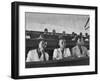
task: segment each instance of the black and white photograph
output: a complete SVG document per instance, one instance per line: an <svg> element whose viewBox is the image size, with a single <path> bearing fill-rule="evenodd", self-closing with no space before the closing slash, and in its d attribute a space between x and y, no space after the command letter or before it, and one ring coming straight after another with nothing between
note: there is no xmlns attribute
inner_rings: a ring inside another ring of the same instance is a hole
<svg viewBox="0 0 100 81"><path fill-rule="evenodd" d="M89 65L89 44L90 38L89 40L90 34L90 17L89 15L77 14L61 14L43 13L25 12L25 39L26 49L25 47L26 54L25 59L26 57L26 68L43 67L43 66L47 67L56 66L72 66Z"/></svg>
<svg viewBox="0 0 100 81"><path fill-rule="evenodd" d="M12 5L12 44L11 65L11 77L15 79L34 78L49 77L62 76L83 75L93 74L97 74L97 8L96 6L72 5L51 4L45 3L41 3L21 2L13 2Z"/></svg>

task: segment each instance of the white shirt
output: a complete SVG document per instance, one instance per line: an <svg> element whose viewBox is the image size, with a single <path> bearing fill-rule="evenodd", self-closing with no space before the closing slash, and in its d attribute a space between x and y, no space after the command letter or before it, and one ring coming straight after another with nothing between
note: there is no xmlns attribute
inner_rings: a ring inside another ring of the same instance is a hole
<svg viewBox="0 0 100 81"><path fill-rule="evenodd" d="M89 54L89 53L86 47L82 46L81 45L82 51L82 55L81 52L78 46L76 44L76 46L72 48L72 55L75 56L79 57L82 56L88 56Z"/></svg>
<svg viewBox="0 0 100 81"><path fill-rule="evenodd" d="M60 48L56 49L54 49L53 55L53 59L60 60L58 59L63 59L63 57L67 57L71 56L71 54L69 48L65 48L63 54L62 53Z"/></svg>
<svg viewBox="0 0 100 81"><path fill-rule="evenodd" d="M49 60L49 56L48 53L45 52L43 55L43 52L39 58L39 56L37 50L38 49L36 49L29 51L28 54L26 61L27 62L42 61L44 61L44 57L43 59L45 53L45 55L46 60Z"/></svg>

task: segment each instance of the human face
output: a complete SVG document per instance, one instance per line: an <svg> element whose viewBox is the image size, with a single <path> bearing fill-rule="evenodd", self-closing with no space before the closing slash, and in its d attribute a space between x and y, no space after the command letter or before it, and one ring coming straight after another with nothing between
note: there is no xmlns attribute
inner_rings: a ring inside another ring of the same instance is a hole
<svg viewBox="0 0 100 81"><path fill-rule="evenodd" d="M66 46L66 40L65 39L61 39L60 41L59 39L59 44L60 48L64 49Z"/></svg>
<svg viewBox="0 0 100 81"><path fill-rule="evenodd" d="M82 39L78 39L77 41L77 45L81 45L80 46L84 45L84 41Z"/></svg>
<svg viewBox="0 0 100 81"><path fill-rule="evenodd" d="M39 47L41 49L45 49L47 46L47 42L42 40L41 42L40 40Z"/></svg>

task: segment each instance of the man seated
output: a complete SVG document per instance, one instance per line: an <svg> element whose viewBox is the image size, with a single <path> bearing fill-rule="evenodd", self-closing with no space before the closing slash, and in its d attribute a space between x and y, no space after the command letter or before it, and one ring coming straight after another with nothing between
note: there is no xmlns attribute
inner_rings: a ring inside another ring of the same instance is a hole
<svg viewBox="0 0 100 81"><path fill-rule="evenodd" d="M84 57L90 55L87 53L89 53L87 49L84 45L84 42L82 38L78 38L76 44L76 46L72 48L72 56L75 57Z"/></svg>
<svg viewBox="0 0 100 81"><path fill-rule="evenodd" d="M53 56L53 60L58 60L71 56L71 54L69 48L66 48L66 41L64 37L61 37L59 40L59 48L55 49L54 48Z"/></svg>
<svg viewBox="0 0 100 81"><path fill-rule="evenodd" d="M46 51L45 53L45 49L47 46L47 42L45 40L41 40L39 43L38 48L33 50L30 50L28 53L28 55L26 61L27 62L41 61L45 61L49 60L49 55Z"/></svg>

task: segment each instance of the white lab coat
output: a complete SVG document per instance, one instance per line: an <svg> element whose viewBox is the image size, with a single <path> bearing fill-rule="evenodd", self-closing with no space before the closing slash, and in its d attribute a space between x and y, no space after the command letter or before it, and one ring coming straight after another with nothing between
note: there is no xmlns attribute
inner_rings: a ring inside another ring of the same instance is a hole
<svg viewBox="0 0 100 81"><path fill-rule="evenodd" d="M81 46L82 50L82 55L79 48L76 44L76 46L72 48L72 55L76 57L87 56L89 55L89 53L86 47L85 46Z"/></svg>
<svg viewBox="0 0 100 81"><path fill-rule="evenodd" d="M41 54L40 59L38 53L37 54L37 49L33 49L35 50L30 50L28 53L27 57L26 62L30 62L39 61L44 61L44 57L43 59L45 53L46 62L48 59L49 61L49 57L48 53L45 52L44 54Z"/></svg>
<svg viewBox="0 0 100 81"><path fill-rule="evenodd" d="M62 58L67 57L71 56L70 49L69 48L65 48L63 54L62 53L60 48L56 48L58 49L54 49L53 55L53 59L59 60L60 59L64 59Z"/></svg>

